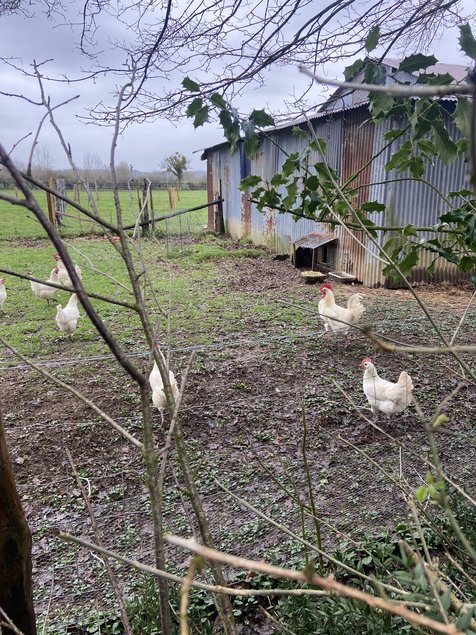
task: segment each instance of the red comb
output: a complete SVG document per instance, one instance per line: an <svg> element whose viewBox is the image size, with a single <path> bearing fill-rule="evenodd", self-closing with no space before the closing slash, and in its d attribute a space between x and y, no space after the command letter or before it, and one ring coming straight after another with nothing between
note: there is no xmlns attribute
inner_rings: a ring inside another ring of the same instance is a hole
<svg viewBox="0 0 476 635"><path fill-rule="evenodd" d="M359 365L360 366L364 365L367 361L368 362L372 363L372 361L370 357L366 357L363 359L362 360Z"/></svg>
<svg viewBox="0 0 476 635"><path fill-rule="evenodd" d="M326 283L321 284L320 287L319 286L321 293L323 289L328 289L332 290L333 287L332 287L331 283L326 282Z"/></svg>

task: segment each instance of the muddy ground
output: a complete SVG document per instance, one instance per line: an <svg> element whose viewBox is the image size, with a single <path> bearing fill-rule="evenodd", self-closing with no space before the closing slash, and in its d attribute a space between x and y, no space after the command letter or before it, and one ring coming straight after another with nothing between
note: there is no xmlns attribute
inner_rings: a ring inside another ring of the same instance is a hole
<svg viewBox="0 0 476 635"><path fill-rule="evenodd" d="M222 491L218 482L298 534L301 526L298 507L278 484L308 500L302 450L304 405L307 422L307 454L325 546L330 548L341 539L331 527L354 536L361 530L391 527L406 514L404 501L384 475L363 456L362 451L392 474L401 474L413 487L421 483L427 470L424 460L429 451L426 435L413 407L399 417L378 423L393 439L373 429L359 414L370 414L361 387L360 359L374 351L363 333L352 333L347 350L336 336L324 336L317 315L318 287L303 284L289 261L274 261L271 256L256 259L224 260L212 294L262 294L263 299L277 302L275 315L241 312L232 334L217 314L213 346L200 349L190 373L182 408L182 419L199 487L217 545L225 550L255 558L285 558L300 552L299 544ZM11 368L0 370L1 405L21 496L33 534L34 580L37 612L44 613L51 598L51 620L71 621L71 616L110 606L112 595L101 564L91 552L61 542L53 532L58 528L93 540L87 513L64 452L68 448L90 494L96 517L105 545L129 557L153 563L151 544L152 529L141 458L135 449L83 404L22 365L11 361ZM109 358L57 366L58 359L81 359L81 341L65 342L58 358L45 360L47 369L82 391L140 439L138 394L128 377ZM453 478L476 496L475 388L464 386L444 409L451 421L437 431L444 464ZM422 410L430 416L440 401L459 385L458 364L452 357L378 354L375 362L382 377L395 381L404 368L411 374ZM378 332L411 344L437 343L436 337L407 290L361 289L365 293L367 309L363 322L372 323ZM472 296L469 286L421 287L420 296L450 338ZM196 532L195 523L181 486L181 477L173 456L168 471L165 511L167 530L186 536ZM172 356L174 369L180 378L188 361L189 348L180 344L180 333L175 334ZM476 308L471 309L456 341L476 344ZM177 570L187 566L188 555L169 548L169 556ZM289 317L297 310L308 314L307 327L290 326ZM343 301L356 287L338 286L335 295ZM135 582L124 568L117 568L128 589ZM155 421L159 447L165 435L158 414ZM12 359L7 351L0 351L1 360ZM145 368L147 358L136 358Z"/></svg>

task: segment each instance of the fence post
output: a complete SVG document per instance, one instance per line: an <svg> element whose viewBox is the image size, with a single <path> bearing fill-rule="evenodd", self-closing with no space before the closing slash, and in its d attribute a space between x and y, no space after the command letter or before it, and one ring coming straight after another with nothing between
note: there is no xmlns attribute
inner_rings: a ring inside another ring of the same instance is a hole
<svg viewBox="0 0 476 635"><path fill-rule="evenodd" d="M57 226L55 196L49 192L46 192L47 198L48 214L50 222L56 227ZM49 177L48 186L49 184L50 189L54 189L54 181L53 177Z"/></svg>
<svg viewBox="0 0 476 635"><path fill-rule="evenodd" d="M223 210L223 200L224 199L220 198L216 205L215 222L215 231L220 235L225 234L225 228Z"/></svg>
<svg viewBox="0 0 476 635"><path fill-rule="evenodd" d="M150 184L149 193L150 201L151 221L152 234L155 235L155 215L153 201L153 186L151 182Z"/></svg>
<svg viewBox="0 0 476 635"><path fill-rule="evenodd" d="M143 203L143 216L142 216L144 224L143 226L143 235L150 235L149 214L148 189L147 178L144 178L143 183L142 197Z"/></svg>

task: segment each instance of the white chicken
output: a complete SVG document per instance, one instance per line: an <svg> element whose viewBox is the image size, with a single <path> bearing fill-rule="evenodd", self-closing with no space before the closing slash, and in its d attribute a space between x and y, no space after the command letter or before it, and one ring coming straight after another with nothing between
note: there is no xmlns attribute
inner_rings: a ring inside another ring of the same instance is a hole
<svg viewBox="0 0 476 635"><path fill-rule="evenodd" d="M153 368L149 376L149 382L152 389L152 398L153 404L159 411L163 420L163 412L167 404L162 377L156 361L154 361ZM179 394L179 389L173 372L169 368L169 380L172 390L174 401L177 401ZM156 347L165 365L167 365L162 352L159 346Z"/></svg>
<svg viewBox="0 0 476 635"><path fill-rule="evenodd" d="M31 290L36 296L47 300L48 305L50 304L50 300L52 300L57 292L56 288L40 283L31 280L30 282ZM49 278L45 281L54 284L59 284L58 274L59 272L58 267L54 267L51 272Z"/></svg>
<svg viewBox="0 0 476 635"><path fill-rule="evenodd" d="M5 286L5 280L4 278L0 278L0 311L4 312L3 311L3 307L7 298L7 294Z"/></svg>
<svg viewBox="0 0 476 635"><path fill-rule="evenodd" d="M388 416L400 413L411 403L412 399L413 383L410 376L404 371L402 371L397 382L395 383L380 378L370 358L366 357L361 361L359 365L364 367L363 384L363 389L371 408L372 413L383 412Z"/></svg>
<svg viewBox="0 0 476 635"><path fill-rule="evenodd" d="M325 331L332 331L335 333L345 335L347 346L347 338L350 327L359 321L365 309L362 303L363 294L357 293L350 296L347 302L347 307L342 307L336 304L334 295L331 283L324 283L320 286L320 290L323 296L318 305L318 310L321 318L324 322Z"/></svg>
<svg viewBox="0 0 476 635"><path fill-rule="evenodd" d="M60 330L69 334L73 333L77 327L77 322L80 316L77 306L77 294L72 294L68 302L64 308L57 304L57 312L55 320Z"/></svg>
<svg viewBox="0 0 476 635"><path fill-rule="evenodd" d="M57 253L53 256L56 262L56 265L59 271L58 278L61 285L67 288L73 288L73 285L71 279L64 263L60 255ZM77 275L80 280L82 280L82 273L81 268L77 265L75 265L75 270Z"/></svg>

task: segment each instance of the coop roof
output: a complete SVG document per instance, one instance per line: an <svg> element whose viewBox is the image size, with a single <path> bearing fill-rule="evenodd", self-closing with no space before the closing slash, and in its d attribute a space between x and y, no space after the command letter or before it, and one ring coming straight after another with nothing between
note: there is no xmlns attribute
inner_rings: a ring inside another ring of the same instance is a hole
<svg viewBox="0 0 476 635"><path fill-rule="evenodd" d="M293 243L296 248L308 248L312 249L317 248L325 244L335 241L337 241L337 237L331 233L326 233L312 232L307 235L300 238L293 242Z"/></svg>

